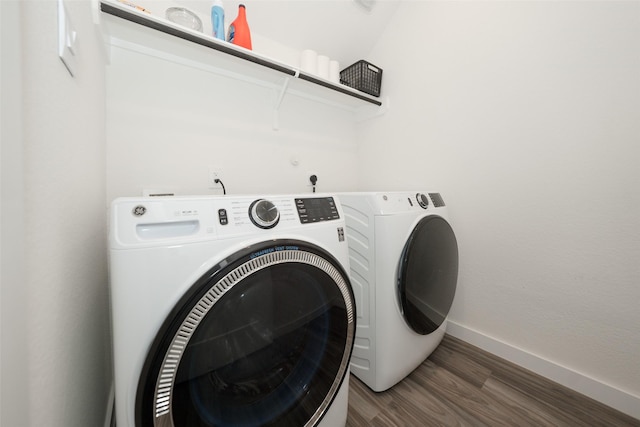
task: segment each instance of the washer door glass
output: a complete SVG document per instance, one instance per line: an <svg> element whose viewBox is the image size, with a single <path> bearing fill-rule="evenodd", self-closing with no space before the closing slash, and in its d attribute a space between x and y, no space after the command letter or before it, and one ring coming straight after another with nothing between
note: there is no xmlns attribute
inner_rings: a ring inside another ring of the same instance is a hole
<svg viewBox="0 0 640 427"><path fill-rule="evenodd" d="M298 242L288 241L250 249L247 253L233 260L226 260L213 268L192 287L192 291L180 302L159 334L151 351L140 382L137 406L137 425L188 427L213 426L310 426L318 423L337 393L346 373L353 343L354 327L354 307L353 298L346 274L333 258L318 248Z"/></svg>
<svg viewBox="0 0 640 427"><path fill-rule="evenodd" d="M398 282L399 286L398 291L403 315L408 325L417 333L425 335L435 331L445 320L453 301L457 282L458 266L458 253L457 242L453 231L448 222L439 216L432 215L422 218L414 229L408 240L401 257Z"/></svg>

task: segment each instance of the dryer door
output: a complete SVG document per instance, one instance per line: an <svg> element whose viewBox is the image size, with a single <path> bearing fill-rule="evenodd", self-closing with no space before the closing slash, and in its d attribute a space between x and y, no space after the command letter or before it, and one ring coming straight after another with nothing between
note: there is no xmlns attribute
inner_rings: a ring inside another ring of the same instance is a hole
<svg viewBox="0 0 640 427"><path fill-rule="evenodd" d="M425 335L435 331L444 321L452 304L456 289L458 269L458 250L455 235L449 223L441 217L436 215L431 215L421 219L412 232L404 248L399 267L398 291L403 315L408 325L417 333Z"/></svg>
<svg viewBox="0 0 640 427"><path fill-rule="evenodd" d="M136 425L140 427L155 426L193 427L208 426L312 426L318 423L335 397L345 377L353 344L355 323L353 294L346 273L332 256L321 249L307 243L287 240L253 247L218 264L196 282L175 308L159 332L149 353L139 383L136 405Z"/></svg>

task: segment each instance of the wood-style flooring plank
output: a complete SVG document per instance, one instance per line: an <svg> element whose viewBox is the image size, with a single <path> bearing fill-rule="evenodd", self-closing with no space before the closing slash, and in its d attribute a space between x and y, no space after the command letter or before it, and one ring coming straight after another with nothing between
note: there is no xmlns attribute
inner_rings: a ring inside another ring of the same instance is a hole
<svg viewBox="0 0 640 427"><path fill-rule="evenodd" d="M426 392L422 386L412 378L407 378L407 380L401 382L386 392L391 396L393 400L413 414L414 418L421 420L423 426L462 425L458 420L457 414L436 395ZM429 417L425 419L424 413L428 413Z"/></svg>
<svg viewBox="0 0 640 427"><path fill-rule="evenodd" d="M554 427L578 425L579 421L563 413L555 408L544 405L504 383L499 380L490 377L483 386L483 391L493 397L494 399L499 400L511 410L520 413L521 417L528 420L526 425L544 427Z"/></svg>
<svg viewBox="0 0 640 427"><path fill-rule="evenodd" d="M354 417L353 421L354 425L369 425L374 418L391 402L391 397L383 393L377 394L368 389L366 385L351 374L350 380L349 401L349 418Z"/></svg>
<svg viewBox="0 0 640 427"><path fill-rule="evenodd" d="M430 355L429 360L469 383L474 385L479 388L485 383L492 373L490 369L478 363L461 353L451 349L445 345L441 345Z"/></svg>
<svg viewBox="0 0 640 427"><path fill-rule="evenodd" d="M535 400L565 415L570 421L571 425L600 426L640 426L640 421L550 380L453 337L447 335L443 341L442 346L451 350L465 355L477 363L492 370L492 377L497 379Z"/></svg>
<svg viewBox="0 0 640 427"><path fill-rule="evenodd" d="M640 427L640 421L540 376L450 336L446 335L442 343L425 362L400 383L385 392L375 393L352 375L351 381L347 427L449 426L453 427L500 426L595 426Z"/></svg>
<svg viewBox="0 0 640 427"><path fill-rule="evenodd" d="M420 382L424 389L434 395L438 395L454 411L462 418L473 425L491 426L500 425L527 425L526 421L490 395L483 393L481 389L465 381L448 371L427 360L414 372L416 380Z"/></svg>

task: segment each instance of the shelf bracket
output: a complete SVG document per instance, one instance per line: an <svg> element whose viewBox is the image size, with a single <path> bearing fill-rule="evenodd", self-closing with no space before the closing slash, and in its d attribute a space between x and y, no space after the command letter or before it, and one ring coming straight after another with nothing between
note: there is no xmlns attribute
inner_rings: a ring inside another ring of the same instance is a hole
<svg viewBox="0 0 640 427"><path fill-rule="evenodd" d="M282 86L279 91L276 95L276 99L274 107L273 124L273 130L279 130L279 110L291 79L290 77L286 77L283 82Z"/></svg>
<svg viewBox="0 0 640 427"><path fill-rule="evenodd" d="M369 105L364 105L356 109L355 114L355 120L359 123L382 116L389 110L390 102L389 98L385 97L383 101L382 106L376 107Z"/></svg>

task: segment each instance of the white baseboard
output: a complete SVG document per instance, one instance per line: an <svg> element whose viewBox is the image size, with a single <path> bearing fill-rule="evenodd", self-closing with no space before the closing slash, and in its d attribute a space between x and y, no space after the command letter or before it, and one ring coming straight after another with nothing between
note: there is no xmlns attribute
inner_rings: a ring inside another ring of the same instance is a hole
<svg viewBox="0 0 640 427"><path fill-rule="evenodd" d="M449 320L447 326L447 333L454 337L480 348L488 352L518 365L533 372L609 406L640 420L640 397L618 389L570 369L547 360L489 336Z"/></svg>

